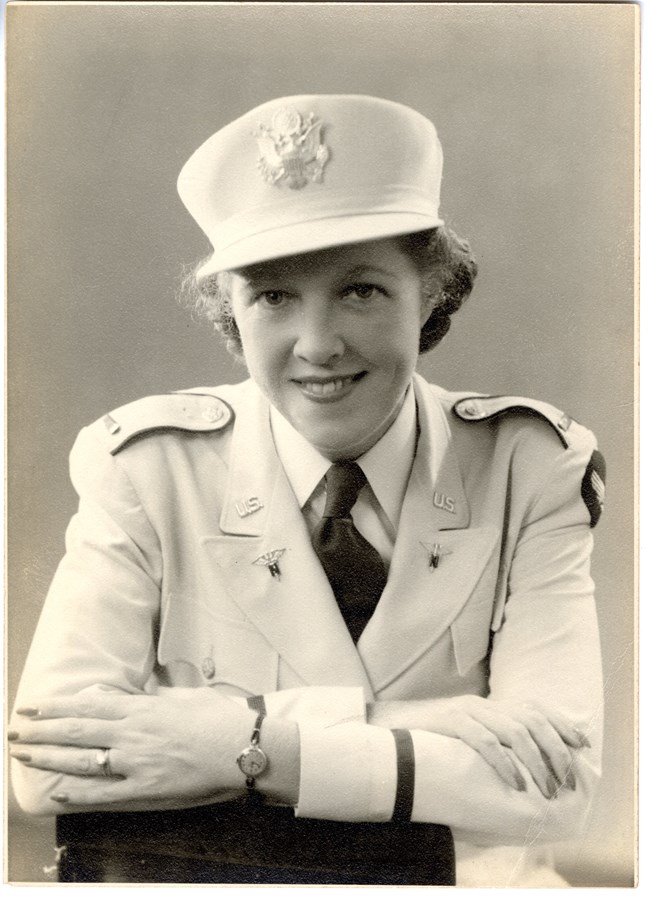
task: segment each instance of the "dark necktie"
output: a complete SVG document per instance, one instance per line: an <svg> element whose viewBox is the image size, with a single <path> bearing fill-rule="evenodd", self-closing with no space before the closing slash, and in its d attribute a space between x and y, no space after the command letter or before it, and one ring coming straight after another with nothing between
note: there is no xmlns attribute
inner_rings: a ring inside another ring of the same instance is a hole
<svg viewBox="0 0 650 909"><path fill-rule="evenodd" d="M369 542L360 534L353 522L351 512L360 491L366 484L367 480L362 470L355 461L346 461L333 464L326 474L326 503L323 517L312 533L312 543L326 573L342 614L355 644L373 613L386 582L386 570L379 554Z"/></svg>

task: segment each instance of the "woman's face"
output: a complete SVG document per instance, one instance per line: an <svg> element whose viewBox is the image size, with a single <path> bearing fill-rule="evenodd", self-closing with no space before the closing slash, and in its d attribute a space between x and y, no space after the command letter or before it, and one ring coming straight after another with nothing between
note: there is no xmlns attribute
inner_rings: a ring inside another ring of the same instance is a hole
<svg viewBox="0 0 650 909"><path fill-rule="evenodd" d="M396 416L417 362L420 329L430 314L422 300L420 277L413 262L392 238L344 246L257 264L233 273L230 298L249 373L273 405L322 454L332 460L356 458L366 451L386 432Z"/></svg>

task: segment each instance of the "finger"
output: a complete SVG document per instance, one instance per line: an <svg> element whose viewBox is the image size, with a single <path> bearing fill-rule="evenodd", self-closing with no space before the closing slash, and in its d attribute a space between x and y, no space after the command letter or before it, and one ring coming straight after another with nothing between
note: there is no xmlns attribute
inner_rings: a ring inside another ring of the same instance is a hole
<svg viewBox="0 0 650 909"><path fill-rule="evenodd" d="M75 776L92 776L96 777L117 776L125 776L123 757L121 753L115 749L98 749L36 745L23 746L9 750L12 757L34 768Z"/></svg>
<svg viewBox="0 0 650 909"><path fill-rule="evenodd" d="M555 796L557 796L562 788L566 788L572 791L575 791L577 783L574 771L570 762L565 772L559 774L550 757L544 750L541 750L542 757L549 771L557 782Z"/></svg>
<svg viewBox="0 0 650 909"><path fill-rule="evenodd" d="M524 724L514 723L514 729L510 735L513 754L523 763L530 773L537 787L545 798L550 799L556 794L559 784L547 765L539 748L529 730Z"/></svg>
<svg viewBox="0 0 650 909"><path fill-rule="evenodd" d="M18 706L15 711L17 715L33 720L68 717L74 718L123 719L132 698L124 698L94 693L45 699L36 704ZM135 700L139 696L130 696Z"/></svg>
<svg viewBox="0 0 650 909"><path fill-rule="evenodd" d="M525 722L526 715L538 714L547 720L553 727L566 744L573 748L591 747L591 743L585 731L569 721L565 715L544 702L528 701L523 704L506 700L498 702L500 708L508 711L510 715Z"/></svg>
<svg viewBox="0 0 650 909"><path fill-rule="evenodd" d="M540 792L547 798L551 798L555 794L558 784L549 771L542 757L540 750L526 725L518 718L504 712L493 703L487 713L482 704L474 709L481 711L473 714L475 719L491 731L502 745L508 746L512 751L514 756L527 768Z"/></svg>
<svg viewBox="0 0 650 909"><path fill-rule="evenodd" d="M50 796L52 801L59 804L74 807L99 808L120 803L131 802L138 796L132 783L126 779L107 779L94 777L83 780L79 778L75 779L71 777L59 790Z"/></svg>
<svg viewBox="0 0 650 909"><path fill-rule="evenodd" d="M456 736L475 750L498 774L506 784L519 791L526 790L526 782L520 772L495 734L471 717L467 716L457 729Z"/></svg>
<svg viewBox="0 0 650 909"><path fill-rule="evenodd" d="M16 724L8 733L9 741L22 744L46 744L64 746L76 746L88 748L104 748L113 746L116 732L115 724L110 721L102 720L71 718L63 719L44 719L36 723L28 723Z"/></svg>
<svg viewBox="0 0 650 909"><path fill-rule="evenodd" d="M556 711L544 708L541 712L545 714L549 722L555 729L566 744L574 748L591 747L591 743L586 733L570 723L564 716Z"/></svg>
<svg viewBox="0 0 650 909"><path fill-rule="evenodd" d="M571 749L555 728L548 720L546 716L532 715L527 720L529 730L539 750L548 772L552 775L557 789L566 784L570 788L575 789L575 777L572 770L574 755Z"/></svg>

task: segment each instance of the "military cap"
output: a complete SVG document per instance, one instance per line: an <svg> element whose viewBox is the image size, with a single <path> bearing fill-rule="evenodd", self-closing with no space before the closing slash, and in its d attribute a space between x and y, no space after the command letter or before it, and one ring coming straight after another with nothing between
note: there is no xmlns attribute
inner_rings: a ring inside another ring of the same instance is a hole
<svg viewBox="0 0 650 909"><path fill-rule="evenodd" d="M218 131L204 142L184 165L177 182L180 198L212 244L214 252L197 273L197 278L258 262L329 247L414 232L443 224L438 214L442 168L442 152L434 124L407 105L363 95L300 95L267 101Z"/></svg>

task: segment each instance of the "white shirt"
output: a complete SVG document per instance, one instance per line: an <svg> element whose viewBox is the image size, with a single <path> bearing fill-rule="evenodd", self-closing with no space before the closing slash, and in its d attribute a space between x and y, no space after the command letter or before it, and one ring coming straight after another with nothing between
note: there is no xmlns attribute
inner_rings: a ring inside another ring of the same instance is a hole
<svg viewBox="0 0 650 909"><path fill-rule="evenodd" d="M369 482L361 491L352 511L355 526L380 554L387 568L392 558L402 505L415 454L417 439L417 421L414 389L410 385L399 413L389 429L372 448L356 460ZM271 408L271 426L278 455L311 533L323 514L326 496L325 474L333 463L317 451L275 408Z"/></svg>

